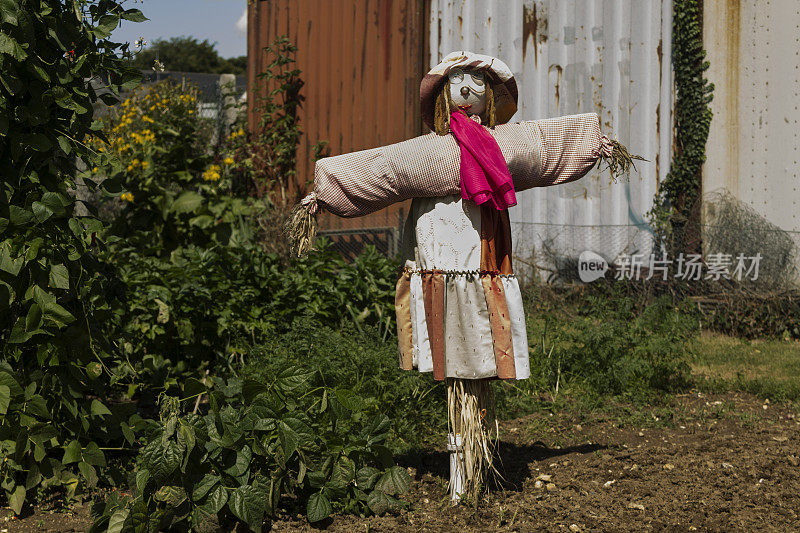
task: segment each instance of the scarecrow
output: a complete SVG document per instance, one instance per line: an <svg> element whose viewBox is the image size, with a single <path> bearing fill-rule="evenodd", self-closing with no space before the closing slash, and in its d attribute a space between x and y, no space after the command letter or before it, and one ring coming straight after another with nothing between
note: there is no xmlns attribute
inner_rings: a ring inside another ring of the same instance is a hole
<svg viewBox="0 0 800 533"><path fill-rule="evenodd" d="M508 209L516 204L516 191L565 183L584 177L599 160L606 160L612 175L627 174L634 159L621 144L600 133L599 116L593 113L508 124L517 109L518 89L509 66L496 58L464 51L450 53L423 78L420 89L423 120L433 133L392 145L321 159L316 163L314 189L293 212L287 229L299 255L311 248L316 223L314 216L321 209L343 217L362 216L405 199L413 199L403 234L403 265L395 288L400 368L432 373L435 380L446 381L451 475L450 492L454 503L463 495L478 496L488 473L494 472L493 404L490 379L527 379L530 375L527 337L520 289L512 267L512 239Z"/></svg>

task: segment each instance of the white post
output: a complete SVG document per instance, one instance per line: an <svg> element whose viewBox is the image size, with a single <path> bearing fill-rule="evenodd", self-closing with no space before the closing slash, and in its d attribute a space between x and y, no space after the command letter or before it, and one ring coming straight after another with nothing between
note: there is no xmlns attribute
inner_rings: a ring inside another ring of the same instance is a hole
<svg viewBox="0 0 800 533"><path fill-rule="evenodd" d="M464 454L462 444L462 438L460 434L453 435L452 433L448 435L448 443L447 448L450 453L450 490L452 503L454 504L459 502L466 483L465 474L463 467L464 463Z"/></svg>

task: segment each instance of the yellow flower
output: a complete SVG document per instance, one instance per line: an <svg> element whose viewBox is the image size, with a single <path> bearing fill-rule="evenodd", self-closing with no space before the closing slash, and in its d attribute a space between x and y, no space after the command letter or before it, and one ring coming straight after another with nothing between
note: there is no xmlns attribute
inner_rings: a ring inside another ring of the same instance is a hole
<svg viewBox="0 0 800 533"><path fill-rule="evenodd" d="M153 123L154 123L154 120L151 118L147 116L142 116L142 120L146 122Z"/></svg>
<svg viewBox="0 0 800 533"><path fill-rule="evenodd" d="M156 109L156 105L153 105L149 107L150 112L151 111L154 111Z"/></svg>
<svg viewBox="0 0 800 533"><path fill-rule="evenodd" d="M124 201L128 202L132 202L134 201L134 197L132 193L128 192L120 194L120 198Z"/></svg>
<svg viewBox="0 0 800 533"><path fill-rule="evenodd" d="M193 114L194 112L194 110L188 110L188 114Z"/></svg>
<svg viewBox="0 0 800 533"><path fill-rule="evenodd" d="M206 170L203 174L203 179L206 181L218 181L221 177L220 171L221 167L215 164L211 164Z"/></svg>
<svg viewBox="0 0 800 533"><path fill-rule="evenodd" d="M132 171L134 167L132 165L128 165L126 168L126 169L128 172Z"/></svg>
<svg viewBox="0 0 800 533"><path fill-rule="evenodd" d="M229 156L224 159L223 158L223 163L227 165L231 165L235 162L233 158Z"/></svg>
<svg viewBox="0 0 800 533"><path fill-rule="evenodd" d="M149 168L149 162L147 161L142 161L141 164L142 169L146 170L147 169Z"/></svg>
<svg viewBox="0 0 800 533"><path fill-rule="evenodd" d="M95 166L95 167L92 168L92 173L97 173L99 170L99 168Z"/></svg>

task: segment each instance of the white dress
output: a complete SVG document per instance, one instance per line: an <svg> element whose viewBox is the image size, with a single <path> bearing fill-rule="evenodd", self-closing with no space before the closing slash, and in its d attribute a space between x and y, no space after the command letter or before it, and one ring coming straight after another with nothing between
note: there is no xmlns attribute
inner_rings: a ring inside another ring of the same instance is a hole
<svg viewBox="0 0 800 533"><path fill-rule="evenodd" d="M489 307L481 278L488 274L481 274L481 208L471 201L462 199L459 194L443 197L414 199L406 225L404 240L405 267L410 271L411 332L413 356L412 366L422 372L433 371L433 361L423 294L422 271L443 270L444 286L444 315L443 326L445 377L472 379L498 377ZM511 274L497 276L501 279L509 316L513 346L514 374L516 379L526 379L530 375L527 337L521 295L516 277Z"/></svg>

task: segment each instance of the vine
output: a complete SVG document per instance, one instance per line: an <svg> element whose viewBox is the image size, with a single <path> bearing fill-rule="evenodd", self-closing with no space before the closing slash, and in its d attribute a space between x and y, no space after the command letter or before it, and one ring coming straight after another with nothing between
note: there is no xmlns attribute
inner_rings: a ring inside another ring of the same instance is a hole
<svg viewBox="0 0 800 533"><path fill-rule="evenodd" d="M702 187L701 169L706 157L705 148L713 113L708 105L712 99L713 86L703 75L709 67L702 41L702 2L695 0L674 0L672 59L675 75L676 95L675 110L676 148L668 175L659 188L652 214L656 224L664 235L669 237L673 248L683 250L686 244L685 230Z"/></svg>
<svg viewBox="0 0 800 533"><path fill-rule="evenodd" d="M120 170L118 158L90 147L92 138L106 139L92 113L98 99L109 105L117 103L120 91L138 86L142 74L130 65L128 45L109 41L109 35L124 20L135 22L146 20L138 9L124 9L119 1L107 0L4 0L0 2L0 279L0 484L7 502L17 515L40 488L61 489L70 497L97 484L106 464L105 450L118 449L121 443L132 444L135 421L103 402L115 385L115 346L107 331L117 286L108 266L101 261L104 245L100 237L104 225L93 216L78 216L73 193L78 176L89 186L110 195L120 195L119 183L111 178L99 185L90 171L80 172L79 164Z"/></svg>

